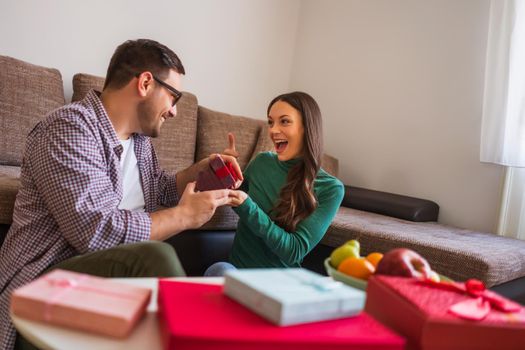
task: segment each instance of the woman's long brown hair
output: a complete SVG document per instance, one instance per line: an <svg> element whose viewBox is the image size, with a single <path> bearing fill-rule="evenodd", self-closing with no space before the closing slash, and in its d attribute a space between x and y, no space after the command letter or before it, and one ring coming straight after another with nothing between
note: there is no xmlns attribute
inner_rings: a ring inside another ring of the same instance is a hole
<svg viewBox="0 0 525 350"><path fill-rule="evenodd" d="M289 232L294 232L299 222L312 214L317 207L318 203L314 193L314 181L320 168L323 150L322 131L322 119L320 109L315 100L309 95L303 92L292 92L280 95L273 99L268 106L267 115L269 115L271 107L278 101L286 102L300 113L302 119L304 130L304 136L302 160L292 167L289 171L287 177L287 181L281 190L279 198L271 212L274 221L280 226Z"/></svg>

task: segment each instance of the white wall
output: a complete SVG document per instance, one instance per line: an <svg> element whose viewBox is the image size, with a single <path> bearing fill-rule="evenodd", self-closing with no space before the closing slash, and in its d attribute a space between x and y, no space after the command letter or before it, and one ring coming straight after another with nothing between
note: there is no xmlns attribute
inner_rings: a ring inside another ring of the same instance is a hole
<svg viewBox="0 0 525 350"><path fill-rule="evenodd" d="M74 73L83 72L104 76L111 56L115 48L125 40L143 37L158 40L174 50L182 60L187 72L183 88L196 94L201 104L207 107L236 114L243 114L261 118L265 116L266 105L270 99L288 88L300 4L299 0L286 1L274 0L196 0L192 1L172 0L91 0L87 1L71 0L0 0L0 54L11 56L36 64L58 68L62 72L66 90L66 98L71 96L71 80Z"/></svg>
<svg viewBox="0 0 525 350"><path fill-rule="evenodd" d="M479 163L479 147L485 56L489 0L373 0L369 1L349 0L303 0L290 88L308 91L319 101L324 117L327 151L339 158L342 180L348 184L431 199L440 205L440 222L477 230L494 231L497 220L503 171L500 166Z"/></svg>
<svg viewBox="0 0 525 350"><path fill-rule="evenodd" d="M440 222L468 228L494 232L497 219L503 170L499 166L479 163L479 144L484 66L489 0L197 0L191 1L169 0L92 0L88 1L56 0L0 0L0 54L13 56L33 63L60 69L64 77L67 97L71 96L71 77L78 72L104 75L110 57L117 45L129 38L147 37L163 42L179 54L186 67L185 90L195 93L202 105L225 112L263 118L268 101L277 94L290 89L299 89L311 93L319 102L324 113L327 151L340 159L341 177L348 184L432 199L441 206Z"/></svg>

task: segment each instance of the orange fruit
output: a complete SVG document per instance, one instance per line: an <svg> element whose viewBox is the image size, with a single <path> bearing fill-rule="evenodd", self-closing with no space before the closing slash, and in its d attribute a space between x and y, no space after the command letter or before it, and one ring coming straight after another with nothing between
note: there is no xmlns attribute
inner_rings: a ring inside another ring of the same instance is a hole
<svg viewBox="0 0 525 350"><path fill-rule="evenodd" d="M359 258L355 257L350 257L341 262L338 268L338 271L350 276L361 279L366 280L375 272L375 268L373 264L369 261L362 257Z"/></svg>
<svg viewBox="0 0 525 350"><path fill-rule="evenodd" d="M371 262L376 269L379 262L383 257L383 254L378 252L374 252L367 255L366 258L369 262Z"/></svg>

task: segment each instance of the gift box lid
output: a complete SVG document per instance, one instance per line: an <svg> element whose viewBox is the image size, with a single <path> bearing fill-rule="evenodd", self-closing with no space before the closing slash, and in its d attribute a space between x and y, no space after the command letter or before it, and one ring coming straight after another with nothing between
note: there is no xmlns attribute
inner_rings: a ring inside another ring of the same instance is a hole
<svg viewBox="0 0 525 350"><path fill-rule="evenodd" d="M238 179L237 174L230 163L226 162L219 156L217 156L209 161L209 166L206 170L198 172L196 190L203 191L221 189L232 188Z"/></svg>
<svg viewBox="0 0 525 350"><path fill-rule="evenodd" d="M416 348L425 350L436 349L522 349L525 342L525 313L524 308L516 304L519 310L514 312L505 312L492 308L484 318L479 320L466 319L450 312L451 306L478 299L468 294L433 286L432 282L424 281L413 278L386 276L379 275L371 277L368 283L365 311L384 324L403 335L407 338L409 349ZM497 294L490 291L486 291L489 297ZM459 288L465 284L458 283Z"/></svg>
<svg viewBox="0 0 525 350"><path fill-rule="evenodd" d="M274 350L339 349L404 349L405 340L363 312L354 317L287 327L276 326L224 295L222 286L164 280L159 281L158 311L163 341L166 349L235 350L246 349L255 350L270 349Z"/></svg>
<svg viewBox="0 0 525 350"><path fill-rule="evenodd" d="M74 272L57 269L15 290L11 297L11 309L14 314L20 317L88 331L118 337L122 337L128 334L131 329L144 313L151 296L150 289L112 281L106 278L102 278Z"/></svg>
<svg viewBox="0 0 525 350"><path fill-rule="evenodd" d="M275 323L281 325L289 325L320 320L352 316L363 309L366 296L364 292L305 269L295 268L287 268L283 269L247 269L228 271L225 277L224 290L225 294Z"/></svg>
<svg viewBox="0 0 525 350"><path fill-rule="evenodd" d="M382 283L403 298L412 304L426 317L433 320L445 322L469 322L462 319L448 311L449 307L457 303L473 298L466 294L434 287L419 280L414 278L410 278L386 276L374 276L374 283ZM525 327L525 309L521 308L518 312L507 313L492 309L483 320L485 324L489 323L500 324L508 324L511 318L513 324L523 323L521 327ZM486 291L491 295L497 295L494 292ZM462 285L462 283L457 284Z"/></svg>

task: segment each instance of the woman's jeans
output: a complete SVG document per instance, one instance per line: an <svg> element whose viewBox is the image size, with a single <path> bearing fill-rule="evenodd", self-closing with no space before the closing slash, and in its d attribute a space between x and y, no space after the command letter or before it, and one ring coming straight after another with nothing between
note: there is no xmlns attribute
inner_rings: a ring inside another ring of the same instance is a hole
<svg viewBox="0 0 525 350"><path fill-rule="evenodd" d="M207 277L220 277L224 276L227 271L238 270L235 266L230 263L226 262L218 262L213 264L204 272L204 276Z"/></svg>

